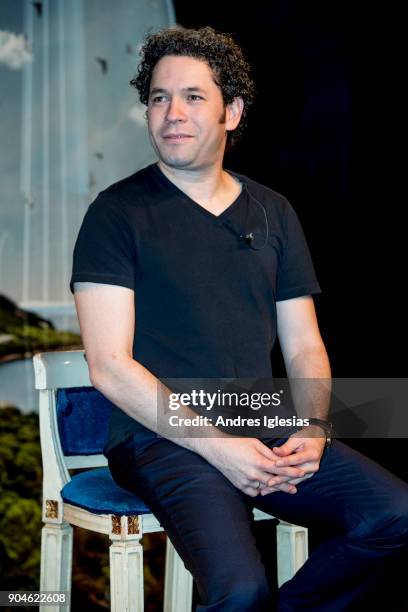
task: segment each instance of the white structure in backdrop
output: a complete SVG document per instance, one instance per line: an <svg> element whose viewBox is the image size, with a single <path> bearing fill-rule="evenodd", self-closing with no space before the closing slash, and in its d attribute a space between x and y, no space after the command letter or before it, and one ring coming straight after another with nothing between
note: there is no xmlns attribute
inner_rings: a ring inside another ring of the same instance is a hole
<svg viewBox="0 0 408 612"><path fill-rule="evenodd" d="M24 0L20 23L21 32L16 32L16 12L8 1L0 9L0 15L7 31L0 32L0 69L6 101L2 113L17 129L3 140L2 168L6 170L5 181L0 189L2 220L0 227L0 290L23 307L52 319L59 328L77 330L75 311L68 285L71 269L73 247L82 219L89 204L102 189L153 161L154 155L148 140L143 113L136 90L128 85L138 65L140 44L148 30L175 23L172 0L136 0L42 0L41 4ZM21 128L20 142L15 136Z"/></svg>

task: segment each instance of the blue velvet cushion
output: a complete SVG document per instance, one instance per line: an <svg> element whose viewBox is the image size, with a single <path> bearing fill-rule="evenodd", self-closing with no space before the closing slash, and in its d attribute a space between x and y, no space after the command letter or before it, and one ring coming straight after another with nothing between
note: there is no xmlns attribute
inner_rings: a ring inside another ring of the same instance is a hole
<svg viewBox="0 0 408 612"><path fill-rule="evenodd" d="M73 476L70 482L65 485L61 492L62 499L68 503L82 508L96 514L134 515L151 513L140 498L120 487L115 483L110 473L109 468L105 467L85 471Z"/></svg>
<svg viewBox="0 0 408 612"><path fill-rule="evenodd" d="M56 406L58 428L63 452L65 456L80 455L89 455L102 453L104 445L107 440L110 416L113 405L109 400L96 389L92 387L63 388L57 391Z"/></svg>
<svg viewBox="0 0 408 612"><path fill-rule="evenodd" d="M110 415L113 405L106 397L93 387L62 388L57 391L56 404L57 421L60 439L63 452L65 456L101 454L107 439ZM87 470L71 477L70 482L65 485L61 492L62 499L66 502L97 514L134 515L151 513L140 498L115 484L108 467Z"/></svg>

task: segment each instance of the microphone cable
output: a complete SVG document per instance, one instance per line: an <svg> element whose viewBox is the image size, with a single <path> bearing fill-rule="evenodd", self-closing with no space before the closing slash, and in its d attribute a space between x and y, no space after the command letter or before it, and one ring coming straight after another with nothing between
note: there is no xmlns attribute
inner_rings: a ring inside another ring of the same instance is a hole
<svg viewBox="0 0 408 612"><path fill-rule="evenodd" d="M266 210L264 206L256 197L251 194L249 190L246 182L244 180L243 184L245 189L248 196L254 200L261 209L264 216L266 232L266 236L264 242L262 246L256 247L254 243L255 238L253 232L245 233L241 234L240 238L244 239L250 247L255 250L263 250L268 243L269 239L269 225ZM246 219L247 219L248 215L248 204L247 209ZM246 220L244 224L246 225Z"/></svg>

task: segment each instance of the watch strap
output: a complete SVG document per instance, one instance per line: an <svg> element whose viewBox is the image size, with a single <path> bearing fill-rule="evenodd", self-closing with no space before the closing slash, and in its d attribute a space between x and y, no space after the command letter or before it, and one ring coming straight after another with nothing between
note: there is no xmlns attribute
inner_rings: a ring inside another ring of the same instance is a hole
<svg viewBox="0 0 408 612"><path fill-rule="evenodd" d="M326 448L331 445L332 440L333 430L333 426L331 422L322 419L316 418L309 418L308 420L310 425L315 425L321 427L324 431L326 435Z"/></svg>

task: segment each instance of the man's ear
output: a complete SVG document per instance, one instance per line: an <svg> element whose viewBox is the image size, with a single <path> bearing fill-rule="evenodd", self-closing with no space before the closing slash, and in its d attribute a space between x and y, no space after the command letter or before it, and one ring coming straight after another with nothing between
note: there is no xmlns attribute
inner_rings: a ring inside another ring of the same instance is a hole
<svg viewBox="0 0 408 612"><path fill-rule="evenodd" d="M240 121L244 107L244 100L240 97L235 97L231 103L226 106L226 131L234 130L238 125Z"/></svg>

